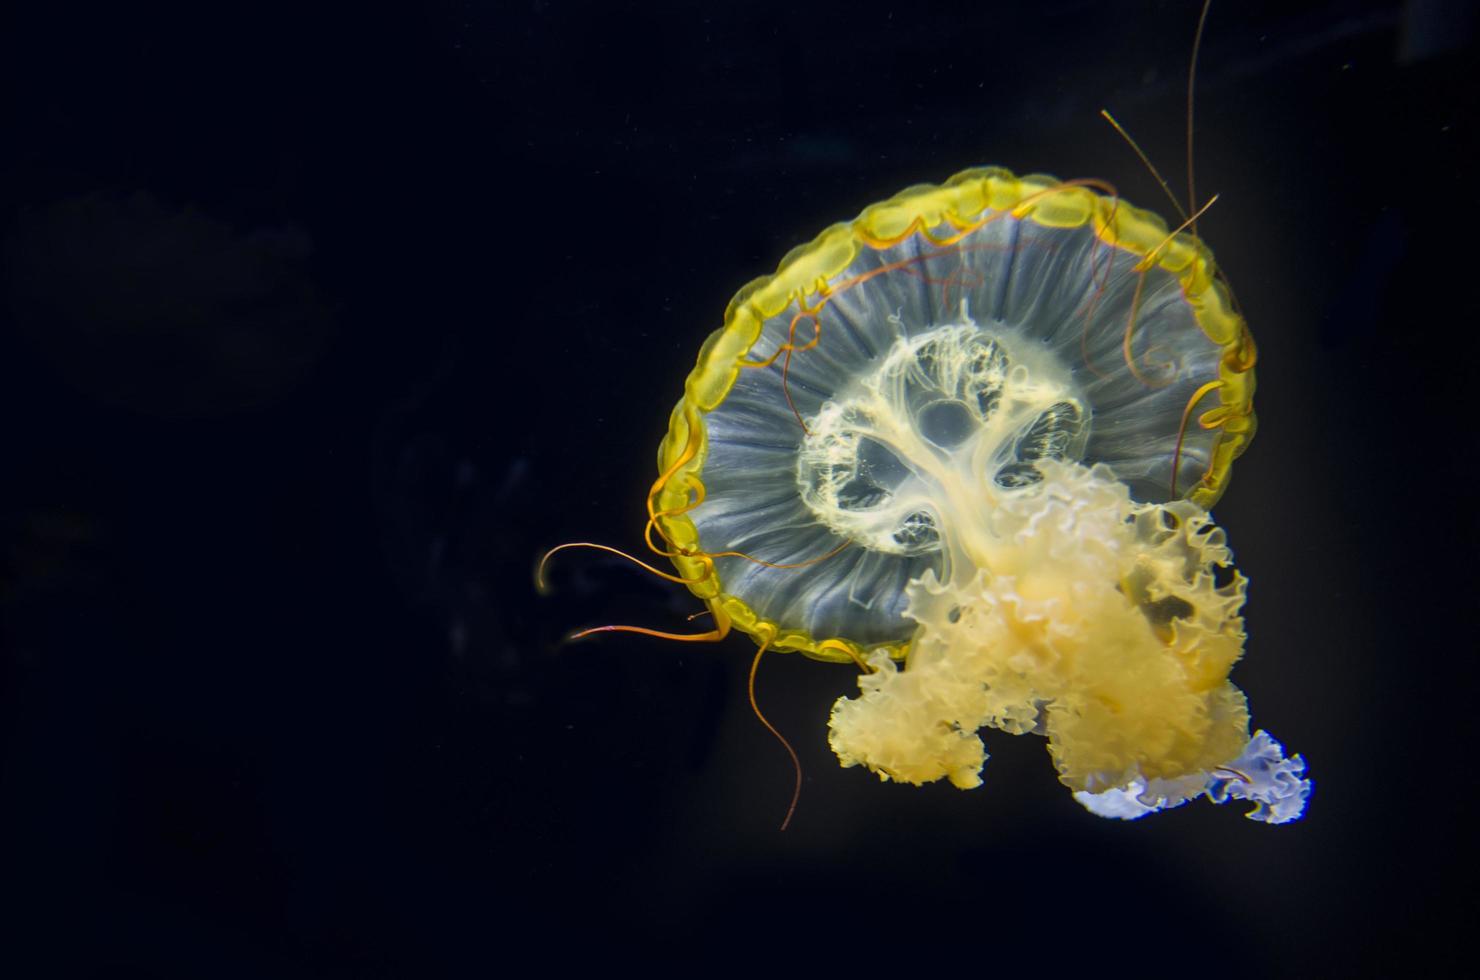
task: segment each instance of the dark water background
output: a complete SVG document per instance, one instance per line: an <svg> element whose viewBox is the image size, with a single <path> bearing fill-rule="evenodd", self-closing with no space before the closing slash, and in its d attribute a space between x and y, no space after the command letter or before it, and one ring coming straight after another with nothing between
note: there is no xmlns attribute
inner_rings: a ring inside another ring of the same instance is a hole
<svg viewBox="0 0 1480 980"><path fill-rule="evenodd" d="M1476 157L1476 19L1464 2L1216 3L1198 76L1198 189L1224 195L1201 227L1236 287L1260 347L1259 434L1217 512L1251 581L1248 659L1234 672L1261 724L1309 759L1318 790L1304 822L1272 829L1203 802L1128 825L1090 817L1057 784L1040 740L991 735L985 788L902 788L836 765L824 739L830 702L854 689L853 671L776 655L762 666L761 700L800 752L807 777L794 826L778 834L793 777L785 756L744 704L750 641L687 649L627 636L562 647L570 628L617 620L677 629L695 601L596 555L562 561L553 598L536 597L530 575L539 550L575 538L636 548L656 444L697 351L735 289L822 228L905 186L979 164L1113 180L1130 200L1166 213L1160 191L1096 112L1114 110L1180 190L1193 3L479 3L30 5L4 15L0 395L0 817L1 973L9 977L479 977L590 961L685 964L696 971L870 968L887 955L916 970L1387 976L1399 965L1457 966L1473 902L1461 831L1473 825L1475 529L1473 174Z"/></svg>

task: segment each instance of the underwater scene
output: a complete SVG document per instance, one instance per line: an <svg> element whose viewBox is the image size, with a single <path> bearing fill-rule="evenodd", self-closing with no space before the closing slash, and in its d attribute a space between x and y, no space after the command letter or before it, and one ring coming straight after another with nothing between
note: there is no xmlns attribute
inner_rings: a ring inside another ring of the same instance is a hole
<svg viewBox="0 0 1480 980"><path fill-rule="evenodd" d="M458 977L588 967L788 972L865 955L866 968L1373 977L1461 972L1470 792L1454 752L1478 733L1462 698L1472 689L1476 439L1467 418L1477 333L1461 207L1477 157L1479 13L1463 0L682 3L438 0L357 7L267 4L32 5L8 16L0 250L0 389L10 422L0 488L0 807L11 940L0 945L0 974L17 977Z"/></svg>

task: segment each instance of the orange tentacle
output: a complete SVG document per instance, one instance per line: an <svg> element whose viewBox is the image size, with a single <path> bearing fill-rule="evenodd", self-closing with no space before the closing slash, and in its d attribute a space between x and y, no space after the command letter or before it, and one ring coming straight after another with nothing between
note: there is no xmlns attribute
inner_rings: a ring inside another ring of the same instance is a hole
<svg viewBox="0 0 1480 980"><path fill-rule="evenodd" d="M1208 394L1223 386L1224 382L1220 380L1214 380L1203 385L1195 391L1188 401L1183 410L1177 436L1172 463L1170 487L1172 497L1177 497L1177 481L1180 464L1180 457L1190 416L1197 403Z"/></svg>
<svg viewBox="0 0 1480 980"><path fill-rule="evenodd" d="M795 775L795 781L792 796L784 818L780 826L781 832L787 829L798 804L803 777L802 768L797 754L792 745L766 717L758 705L755 692L756 677L762 657L769 647L770 637L760 643L751 664L747 684L748 699L753 712L760 721L781 744L791 758Z"/></svg>

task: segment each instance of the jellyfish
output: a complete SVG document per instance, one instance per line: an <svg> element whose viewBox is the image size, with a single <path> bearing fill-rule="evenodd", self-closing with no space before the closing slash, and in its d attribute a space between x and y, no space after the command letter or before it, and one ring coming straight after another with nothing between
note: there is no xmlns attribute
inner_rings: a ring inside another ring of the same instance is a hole
<svg viewBox="0 0 1480 980"><path fill-rule="evenodd" d="M1277 824L1299 818L1311 790L1303 759L1251 724L1246 698L1228 677L1243 653L1246 580L1235 568L1226 536L1209 512L1254 433L1254 343L1201 239L1121 200L1107 185L977 167L937 185L914 186L823 232L736 293L719 328L704 342L660 446L645 535L650 549L672 560L681 581L708 607L714 630L681 635L637 627L602 627L686 640L718 639L736 628L770 649L858 667L858 694L839 698L830 712L829 743L843 767L864 767L886 781L978 787L987 758L981 730L1044 736L1059 779L1085 808L1100 816L1130 820L1202 797L1252 802L1251 818Z"/></svg>

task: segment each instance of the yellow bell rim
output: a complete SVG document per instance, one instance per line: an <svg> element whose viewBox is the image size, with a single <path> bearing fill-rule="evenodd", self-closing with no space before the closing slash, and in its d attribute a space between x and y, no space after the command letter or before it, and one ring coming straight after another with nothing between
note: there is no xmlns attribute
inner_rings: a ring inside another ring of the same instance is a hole
<svg viewBox="0 0 1480 980"><path fill-rule="evenodd" d="M759 617L743 600L724 591L711 554L700 548L698 531L688 513L703 501L702 471L708 454L704 416L724 402L742 369L771 364L747 360L765 322L795 304L800 311L814 310L833 291L832 280L850 266L861 248L883 250L919 233L936 245L949 245L1003 215L1060 230L1089 225L1100 242L1136 256L1139 272L1158 267L1176 278L1201 331L1222 350L1218 377L1199 388L1184 410L1177 450L1189 423L1217 432L1205 475L1180 496L1209 509L1228 486L1233 461L1246 449L1257 427L1252 404L1256 348L1207 247L1195 235L1169 229L1160 216L1125 203L1108 184L1094 180L1064 181L1045 175L1017 176L1002 168L984 167L964 170L939 185L917 184L865 209L854 221L836 223L782 257L776 272L745 283L728 304L723 325L705 340L658 451L659 478L649 498L650 527L662 537L667 549L653 548L670 558L692 592L706 603L717 622L727 622L774 650L799 652L823 661L862 663L869 652L881 649L897 660L906 656L909 642L863 645L842 636L820 637ZM1195 407L1216 393L1217 405L1194 416ZM795 337L782 350L806 347Z"/></svg>

